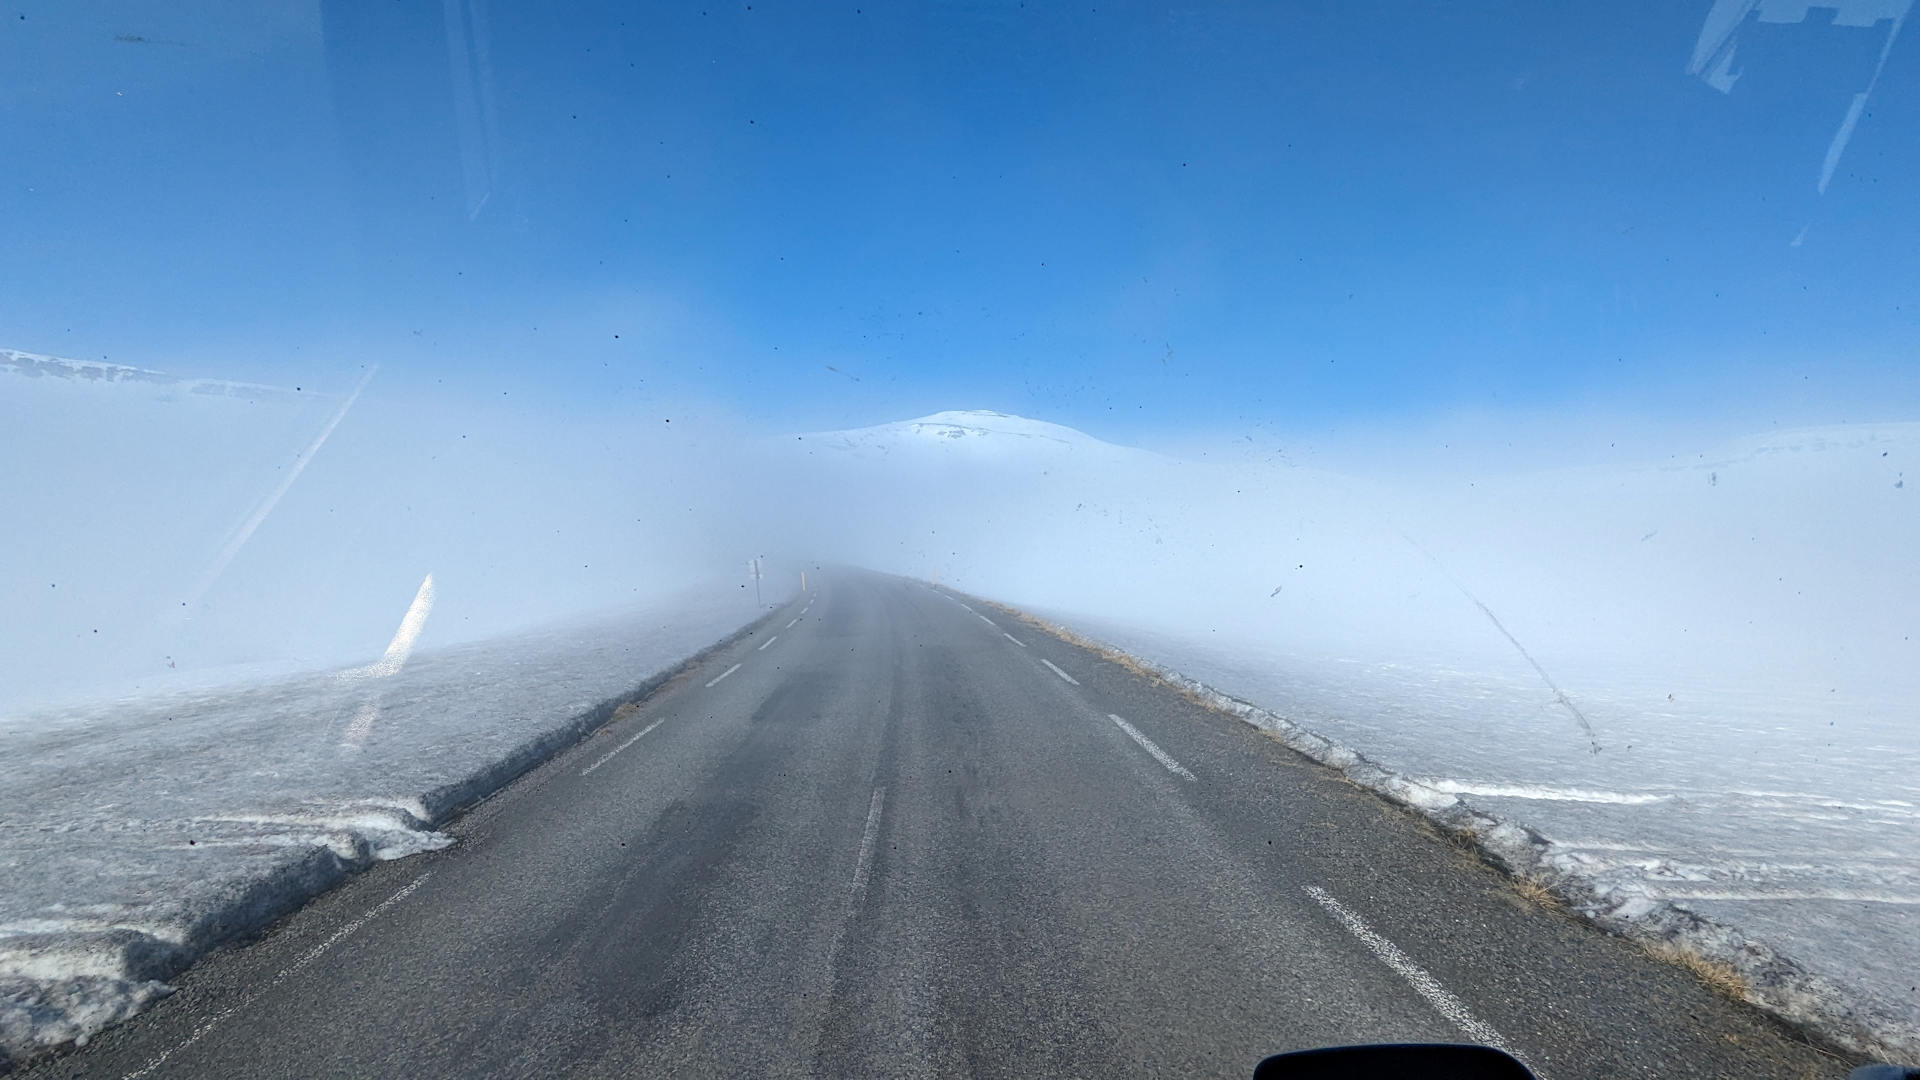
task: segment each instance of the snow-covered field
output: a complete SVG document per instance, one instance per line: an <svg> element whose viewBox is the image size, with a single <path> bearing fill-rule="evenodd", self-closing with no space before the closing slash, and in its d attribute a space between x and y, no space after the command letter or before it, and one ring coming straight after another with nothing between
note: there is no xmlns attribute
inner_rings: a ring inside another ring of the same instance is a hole
<svg viewBox="0 0 1920 1080"><path fill-rule="evenodd" d="M1008 602L1256 704L1553 841L1555 858L1632 913L1665 900L1735 928L1844 987L1851 998L1920 1030L1920 687L1920 510L1903 472L1920 457L1920 423L1775 432L1646 462L1395 479L1262 463L1182 460L1102 443L1076 431L1016 417L955 413L807 439L815 457L893 496L862 560Z"/></svg>
<svg viewBox="0 0 1920 1080"><path fill-rule="evenodd" d="M193 957L288 910L362 864L439 846L436 823L598 723L608 703L742 627L760 612L742 567L764 541L750 500L715 495L710 478L730 473L732 436L615 412L594 423L533 408L464 403L372 382L370 369L323 389L297 376L270 387L0 349L0 503L8 514L0 550L0 892L0 1055L74 1039L141 1008ZM791 591L795 572L764 582L768 603Z"/></svg>
<svg viewBox="0 0 1920 1080"><path fill-rule="evenodd" d="M434 824L597 723L608 703L750 622L761 609L743 567L767 539L754 501L714 489L715 476L738 476L734 434L625 406L600 412L491 402L373 380L373 369L266 385L0 350L0 724L0 1054L70 1040L137 1009L194 956L289 909L363 863L438 846ZM762 582L767 603L791 592L797 571Z"/></svg>
<svg viewBox="0 0 1920 1080"><path fill-rule="evenodd" d="M748 624L760 614L751 594L729 579L623 615L413 656L395 671L372 666L188 693L105 701L19 717L0 727L0 1002L0 1056L69 1041L143 1008L187 962L233 936L263 925L371 860L393 858L445 844L432 826L602 722L610 703Z"/></svg>
<svg viewBox="0 0 1920 1080"><path fill-rule="evenodd" d="M0 635L0 716L109 694L162 692L331 667L381 649L429 572L438 586L421 647L480 640L584 612L660 599L687 583L734 573L767 543L752 499L722 497L713 478L743 476L731 453L743 440L676 410L559 408L506 397L422 390L384 372L286 374L277 386L230 382L0 349Z"/></svg>

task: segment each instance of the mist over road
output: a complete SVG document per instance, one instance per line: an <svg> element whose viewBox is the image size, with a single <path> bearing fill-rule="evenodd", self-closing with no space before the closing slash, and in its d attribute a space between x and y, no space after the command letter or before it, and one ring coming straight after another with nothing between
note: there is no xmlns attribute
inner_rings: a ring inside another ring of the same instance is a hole
<svg viewBox="0 0 1920 1080"><path fill-rule="evenodd" d="M457 822L453 847L377 866L283 922L257 944L212 956L182 977L172 998L29 1076L858 1075L1246 1076L1264 1054L1349 1041L1472 1040L1502 1043L1548 1077L1843 1075L1845 1062L1817 1053L1756 1012L1718 996L1683 971L1519 898L1504 880L1399 812L1260 735L1110 661L914 581L838 570L768 622Z"/></svg>

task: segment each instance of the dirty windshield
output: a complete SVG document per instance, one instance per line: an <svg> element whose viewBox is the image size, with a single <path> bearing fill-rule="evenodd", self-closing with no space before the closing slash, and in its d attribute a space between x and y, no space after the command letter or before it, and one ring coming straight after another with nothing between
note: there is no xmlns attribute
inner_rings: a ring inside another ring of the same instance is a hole
<svg viewBox="0 0 1920 1080"><path fill-rule="evenodd" d="M1920 43L1902 34L1913 0L1681 0L1658 4L827 3L541 4L518 0L7 1L0 26L0 1069L34 1076L497 1075L1240 1076L1270 1054L1366 1043L1483 1043L1544 1076L1840 1076L1866 1062L1920 1063Z"/></svg>

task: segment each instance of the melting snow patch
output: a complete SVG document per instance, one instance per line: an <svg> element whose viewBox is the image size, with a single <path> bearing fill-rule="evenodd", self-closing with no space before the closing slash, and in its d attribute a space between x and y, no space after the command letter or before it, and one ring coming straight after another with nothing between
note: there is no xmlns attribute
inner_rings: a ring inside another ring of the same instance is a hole
<svg viewBox="0 0 1920 1080"><path fill-rule="evenodd" d="M0 975L0 1047L54 1046L84 1042L93 1032L137 1014L171 991L162 981L131 982L115 978L78 977L54 981ZM8 1060L0 1056L0 1066Z"/></svg>
<svg viewBox="0 0 1920 1080"><path fill-rule="evenodd" d="M1620 792L1523 784L1503 784L1447 779L1433 779L1425 782L1435 789L1457 795L1475 795L1536 800L1641 805L1667 801L1673 797L1668 794Z"/></svg>
<svg viewBox="0 0 1920 1080"><path fill-rule="evenodd" d="M335 813L317 812L305 814L247 814L194 819L209 829L212 835L196 844L270 844L327 848L342 859L356 863L391 860L447 847L453 838L427 828L424 810L414 801L417 812L370 803Z"/></svg>

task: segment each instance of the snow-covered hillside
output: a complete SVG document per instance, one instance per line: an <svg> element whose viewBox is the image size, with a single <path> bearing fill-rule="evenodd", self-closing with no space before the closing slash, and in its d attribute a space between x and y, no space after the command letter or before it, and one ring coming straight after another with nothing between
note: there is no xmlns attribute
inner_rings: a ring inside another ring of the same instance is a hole
<svg viewBox="0 0 1920 1080"><path fill-rule="evenodd" d="M427 574L439 587L422 641L428 646L471 640L664 594L686 582L733 572L747 556L767 552L754 500L717 496L712 477L748 478L735 432L705 432L682 413L675 424L618 418L598 424L498 397L492 402L406 387L357 369L310 379L289 374L280 385L188 378L141 368L0 350L0 611L0 727L41 705L191 687L368 660L380 652Z"/></svg>
<svg viewBox="0 0 1920 1080"><path fill-rule="evenodd" d="M260 401L325 400L334 396L315 392L305 394L298 388L215 379L189 378L155 370L111 363L78 360L0 348L0 373L28 379L45 379L51 384L137 386L165 400L184 394Z"/></svg>
<svg viewBox="0 0 1920 1080"><path fill-rule="evenodd" d="M1107 444L1070 427L998 412L978 410L955 410L866 428L818 433L798 437L809 445L866 459L900 460L917 467L957 460L999 463L1018 469L1070 461L1083 464L1123 465L1149 456L1143 451Z"/></svg>
<svg viewBox="0 0 1920 1080"><path fill-rule="evenodd" d="M65 689L158 686L196 665L274 667L276 636L271 627L231 638L232 648L220 647L217 626L237 608L259 603L258 579L244 560L235 579L255 586L232 592L210 588L221 551L297 461L342 399L304 389L182 378L150 370L0 350L0 506L6 506L6 528L0 531L0 599L11 627L0 663L0 718L22 702Z"/></svg>

